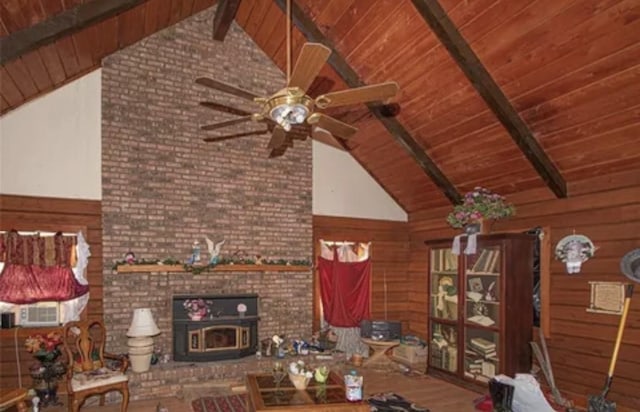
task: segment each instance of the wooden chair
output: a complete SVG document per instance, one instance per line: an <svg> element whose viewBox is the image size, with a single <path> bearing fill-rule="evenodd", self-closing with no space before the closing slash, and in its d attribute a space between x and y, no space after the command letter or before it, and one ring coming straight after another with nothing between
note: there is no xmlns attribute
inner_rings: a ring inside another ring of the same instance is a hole
<svg viewBox="0 0 640 412"><path fill-rule="evenodd" d="M121 412L127 412L129 399L128 378L125 372L128 366L128 361L126 357L113 355L105 352L106 331L103 323L98 320L90 320L67 323L64 329L64 346L68 359L68 369L66 374L68 397L68 412L77 412L87 397L100 394L100 405L104 405L106 393L114 390L121 391L122 397ZM106 359L112 359L120 362L117 370L110 369L105 362Z"/></svg>

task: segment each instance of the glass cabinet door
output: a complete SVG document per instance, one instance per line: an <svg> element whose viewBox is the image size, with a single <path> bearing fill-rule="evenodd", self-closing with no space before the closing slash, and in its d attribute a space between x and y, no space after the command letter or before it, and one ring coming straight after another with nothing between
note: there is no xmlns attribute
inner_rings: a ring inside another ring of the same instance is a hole
<svg viewBox="0 0 640 412"><path fill-rule="evenodd" d="M435 248L431 250L430 261L430 270L431 318L458 321L458 291L459 287L458 270L458 259L456 255L452 254L450 248Z"/></svg>

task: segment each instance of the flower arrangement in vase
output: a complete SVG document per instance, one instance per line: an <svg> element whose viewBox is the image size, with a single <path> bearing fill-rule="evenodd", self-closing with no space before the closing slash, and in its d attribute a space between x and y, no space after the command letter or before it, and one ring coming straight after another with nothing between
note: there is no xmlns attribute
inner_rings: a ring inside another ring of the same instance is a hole
<svg viewBox="0 0 640 412"><path fill-rule="evenodd" d="M481 224L486 220L497 220L515 215L515 206L506 202L506 198L483 187L476 187L471 191L466 193L461 204L455 206L453 210L446 218L447 222L454 228L462 228L472 224Z"/></svg>
<svg viewBox="0 0 640 412"><path fill-rule="evenodd" d="M296 362L291 362L289 365L289 378L293 384L296 389L300 390L304 390L308 385L310 381L314 374L314 370L307 367L304 361L299 360Z"/></svg>
<svg viewBox="0 0 640 412"><path fill-rule="evenodd" d="M57 394L58 380L66 371L65 365L57 359L61 354L58 347L62 342L62 338L60 334L53 332L46 334L38 334L28 337L25 342L26 350L36 358L38 362L30 367L30 372L34 382L34 388L41 401L43 406L52 405L59 405Z"/></svg>
<svg viewBox="0 0 640 412"><path fill-rule="evenodd" d="M183 302L183 306L187 312L187 314L191 320L201 320L210 312L209 306L209 302L201 298L197 298L193 299L187 299Z"/></svg>

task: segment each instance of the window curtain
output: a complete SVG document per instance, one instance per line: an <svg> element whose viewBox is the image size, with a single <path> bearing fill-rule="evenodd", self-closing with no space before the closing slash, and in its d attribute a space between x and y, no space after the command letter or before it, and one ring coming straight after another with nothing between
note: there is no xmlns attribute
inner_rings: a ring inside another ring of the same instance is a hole
<svg viewBox="0 0 640 412"><path fill-rule="evenodd" d="M370 243L344 243L327 242L320 240L321 252L318 258L318 270L320 281L320 290L324 319L338 337L336 349L346 352L348 358L355 353L368 357L368 347L361 342L359 325L362 320L370 318L370 290L371 262L369 256Z"/></svg>
<svg viewBox="0 0 640 412"><path fill-rule="evenodd" d="M48 301L56 301L61 303L61 311L62 321L78 320L80 314L87 304L89 297L89 287L85 274L90 254L89 247L80 231L77 235L65 235L58 233L49 236L37 233L31 234L21 234L16 231L0 233L0 311L13 311L17 305Z"/></svg>

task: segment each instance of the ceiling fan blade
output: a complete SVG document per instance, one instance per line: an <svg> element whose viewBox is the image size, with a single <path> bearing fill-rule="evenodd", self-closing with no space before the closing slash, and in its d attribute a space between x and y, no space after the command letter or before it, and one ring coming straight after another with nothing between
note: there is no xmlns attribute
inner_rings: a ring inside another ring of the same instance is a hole
<svg viewBox="0 0 640 412"><path fill-rule="evenodd" d="M202 126L201 129L207 131L225 127L241 123L243 123L252 119L251 115L247 116L235 119L217 123L209 125Z"/></svg>
<svg viewBox="0 0 640 412"><path fill-rule="evenodd" d="M320 127L313 127L311 135L313 139L323 143L341 150L346 150L344 145L342 145L338 139L333 136L330 132Z"/></svg>
<svg viewBox="0 0 640 412"><path fill-rule="evenodd" d="M198 84L218 90L252 101L257 97L262 97L258 95L235 86L230 85L210 78L201 77L194 81Z"/></svg>
<svg viewBox="0 0 640 412"><path fill-rule="evenodd" d="M400 88L396 82L387 82L334 92L325 94L317 97L315 102L317 106L323 109L344 105L354 104L375 101L382 101L394 97Z"/></svg>
<svg viewBox="0 0 640 412"><path fill-rule="evenodd" d="M249 116L252 114L244 110L235 108L218 103L214 102L204 101L206 102L200 102L200 105L207 108L225 113L241 116Z"/></svg>
<svg viewBox="0 0 640 412"><path fill-rule="evenodd" d="M350 125L333 118L325 115L321 113L314 113L307 119L307 123L319 127L328 131L334 136L344 139L347 139L351 137L356 133L358 129Z"/></svg>
<svg viewBox="0 0 640 412"><path fill-rule="evenodd" d="M252 131L240 133L228 135L220 136L209 137L203 138L203 141L208 142L217 142L232 139L234 138L247 136L254 135L258 135L263 134L268 132L268 130L256 130Z"/></svg>
<svg viewBox="0 0 640 412"><path fill-rule="evenodd" d="M268 143L267 147L270 149L277 149L283 147L286 140L286 131L280 126L276 126L273 131L272 136Z"/></svg>
<svg viewBox="0 0 640 412"><path fill-rule="evenodd" d="M322 68L331 53L331 49L319 43L305 43L299 55L289 81L288 87L297 87L306 92Z"/></svg>
<svg viewBox="0 0 640 412"><path fill-rule="evenodd" d="M271 158L272 158L283 156L287 149L287 146L285 145L280 147L272 149L268 157Z"/></svg>

